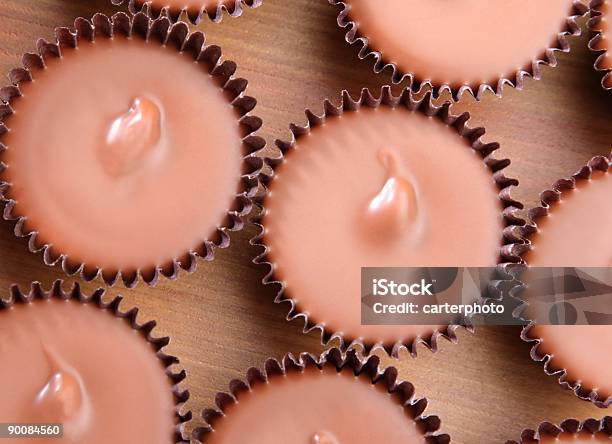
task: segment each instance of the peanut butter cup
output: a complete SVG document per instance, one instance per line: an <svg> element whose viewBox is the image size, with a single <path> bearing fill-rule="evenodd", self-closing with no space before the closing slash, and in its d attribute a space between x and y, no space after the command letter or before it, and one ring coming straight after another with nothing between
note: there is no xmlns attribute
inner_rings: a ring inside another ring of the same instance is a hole
<svg viewBox="0 0 612 444"><path fill-rule="evenodd" d="M449 442L449 435L437 433L441 421L435 416L423 416L428 401L415 398L412 383L397 381L397 371L393 366L379 371L379 358L373 356L364 361L351 351L344 357L338 349L331 349L318 358L306 353L297 358L287 354L281 363L273 358L267 360L263 371L252 367L248 372L246 381L235 380L230 383L230 393L221 393L216 396L217 408L204 411L203 417L208 426L196 429L194 435L198 442L217 444L244 442L246 436L250 444L282 444L289 443L328 444L415 443L440 444Z"/></svg>
<svg viewBox="0 0 612 444"><path fill-rule="evenodd" d="M501 96L504 84L522 88L524 76L540 77L540 64L556 66L555 51L569 52L568 35L580 35L580 29L575 20L577 16L585 14L587 8L579 0L508 0L488 2L477 0L446 1L438 0L329 0L331 4L341 6L342 10L338 18L338 25L347 29L346 40L351 44L358 43L362 48L359 55L362 59L373 55L376 61L375 71L380 72L388 68L393 72L393 81L398 83L407 78L414 91L430 84L436 92L450 90L457 99L467 90L479 99L487 89Z"/></svg>
<svg viewBox="0 0 612 444"><path fill-rule="evenodd" d="M222 20L224 12L233 17L242 15L244 8L254 8L258 7L262 4L263 0L111 0L112 3L116 5L128 4L129 11L134 13L142 12L156 18L164 14L176 22L184 12L193 24L199 24L204 17L208 16L212 21L217 22Z"/></svg>
<svg viewBox="0 0 612 444"><path fill-rule="evenodd" d="M5 423L62 424L63 435L50 441L61 443L107 444L112 443L167 443L184 442L184 424L192 415L180 413L182 404L189 398L188 392L180 390L179 384L185 377L185 371L178 373L169 368L179 361L162 350L169 343L169 338L156 338L151 334L156 322L138 323L137 316L138 310L120 311L120 297L105 303L103 289L86 296L77 286L66 292L58 280L49 292L45 291L36 283L27 295L13 286L10 298L0 300L0 352L2 359L0 370L0 421ZM51 439L40 437L26 442L43 443Z"/></svg>
<svg viewBox="0 0 612 444"><path fill-rule="evenodd" d="M530 214L534 224L523 227L530 246L522 256L527 265L535 267L612 267L612 200L612 177L609 171L612 164L609 158L596 157L569 179L556 182L552 189L541 194L542 206L531 210ZM581 398L593 401L599 406L606 407L612 403L612 361L609 356L612 345L612 325L545 325L536 319L522 331L522 338L535 343L531 353L533 359L544 362L547 374L558 376L562 386L571 389ZM530 304L528 288L523 294L526 304Z"/></svg>
<svg viewBox="0 0 612 444"><path fill-rule="evenodd" d="M602 86L607 90L612 89L612 77L610 73L612 72L612 54L609 53L610 47L610 43L612 36L610 26L610 0L591 0L590 5L590 19L588 22L588 27L593 35L592 39L589 42L589 48L599 55L595 63L595 70L605 73L602 79Z"/></svg>
<svg viewBox="0 0 612 444"><path fill-rule="evenodd" d="M525 430L522 434L520 441L509 440L505 444L581 444L610 443L612 440L612 417L607 416L600 420L594 419L588 419L582 422L575 419L568 419L557 425L548 422L544 422L540 424L537 430Z"/></svg>
<svg viewBox="0 0 612 444"><path fill-rule="evenodd" d="M261 242L267 249L256 261L271 264L272 272L264 281L283 285L276 302L290 301L289 319L304 318L306 331L321 329L323 343L338 337L343 347L358 344L367 348L381 346L395 356L404 345L413 355L419 342L435 350L439 336L455 340L455 326L361 325L360 267L495 266L505 259L504 244L511 241L503 234L516 220L514 210L521 205L511 199L509 189L518 182L504 176L503 171L510 161L494 159L493 153L499 144L481 142L484 129L467 126L469 115L451 116L448 103L439 108L432 105L429 94L417 101L408 89L398 98L385 86L377 99L366 89L356 101L344 91L340 108L325 101L323 117L307 111L308 125L304 127L292 126L293 140L289 142L277 141L283 156L270 161L276 166L263 205Z"/></svg>
<svg viewBox="0 0 612 444"><path fill-rule="evenodd" d="M160 273L170 278L176 277L180 268L193 272L197 256L212 260L215 248L229 245L229 231L242 229L244 216L250 209L261 161L251 153L265 145L262 139L252 133L261 126L261 120L249 114L256 100L244 95L246 80L233 77L236 67L232 61L222 62L220 48L205 45L202 32L189 33L186 23L171 24L166 17L152 21L142 13L131 18L121 12L110 18L98 13L91 22L80 18L75 21L76 33L60 27L55 44L39 41L37 54L24 55L24 67L10 72L12 86L1 89L1 97L9 103L2 108L4 117L0 129L1 190L7 206L3 217L18 221L15 228L17 236L28 236L31 251L43 251L44 262L50 265L60 263L67 273L80 272L87 281L100 275L111 285L119 276L130 287L141 277L152 285Z"/></svg>

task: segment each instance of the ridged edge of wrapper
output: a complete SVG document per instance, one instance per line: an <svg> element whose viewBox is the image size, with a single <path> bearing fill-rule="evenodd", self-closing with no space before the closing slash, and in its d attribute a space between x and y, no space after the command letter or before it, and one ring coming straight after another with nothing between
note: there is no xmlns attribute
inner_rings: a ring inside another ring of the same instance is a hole
<svg viewBox="0 0 612 444"><path fill-rule="evenodd" d="M538 443L543 437L556 437L563 433L568 433L573 434L583 432L589 433L593 435L600 433L606 434L612 437L612 417L607 416L599 420L591 418L581 421L574 419L567 419L563 421L558 425L548 422L542 422L536 430L529 429L522 432L520 441L510 440L506 441L506 444L527 444Z"/></svg>
<svg viewBox="0 0 612 444"><path fill-rule="evenodd" d="M180 16L184 14L193 25L199 25L205 17L214 22L220 22L225 14L231 17L238 17L242 15L245 9L256 8L262 5L263 0L233 0L227 4L220 1L216 8L209 9L204 6L197 8L189 7L157 6L153 3L159 3L159 0L111 0L112 4L118 6L127 4L129 10L132 14L136 14L140 12L144 13L155 19L164 15L174 22L180 21Z"/></svg>
<svg viewBox="0 0 612 444"><path fill-rule="evenodd" d="M591 39L589 40L588 47L591 51L595 53L597 57L594 63L594 67L597 72L603 73L601 84L604 89L608 91L612 90L612 68L607 68L603 67L603 62L606 57L608 57L608 49L598 49L597 46L603 39L602 32L599 25L604 18L603 13L599 8L601 6L605 3L605 0L591 0L589 7L589 19L587 22L587 27L591 34Z"/></svg>

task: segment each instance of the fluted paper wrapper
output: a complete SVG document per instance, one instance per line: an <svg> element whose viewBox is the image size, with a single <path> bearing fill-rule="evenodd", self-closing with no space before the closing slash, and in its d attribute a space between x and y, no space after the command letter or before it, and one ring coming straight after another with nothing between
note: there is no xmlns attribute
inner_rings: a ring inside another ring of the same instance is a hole
<svg viewBox="0 0 612 444"><path fill-rule="evenodd" d="M216 7L212 8L208 8L204 6L199 7L177 7L164 4L163 0L110 0L115 5L122 5L127 4L129 11L133 14L140 12L147 14L153 18L157 18L164 15L171 19L174 22L178 21L183 13L187 16L190 22L197 25L206 17L215 22L220 22L225 14L233 17L237 17L241 16L245 8L258 8L263 2L263 0L236 0L226 1L220 0Z"/></svg>
<svg viewBox="0 0 612 444"><path fill-rule="evenodd" d="M555 182L552 188L541 193L541 206L529 210L529 216L532 222L518 228L518 232L523 239L523 242L517 242L512 248L512 253L516 259L522 262L522 256L532 248L530 237L537 232L538 221L549 216L551 205L560 200L563 194L576 188L578 182L590 179L594 171L608 172L612 166L612 159L604 156L598 156L593 158L568 179L562 179ZM544 364L544 370L547 375L558 377L561 386L572 391L581 399L590 401L601 407L607 407L612 405L612 398L605 399L595 390L588 390L582 387L579 381L573 381L568 378L566 369L553 367L552 362L552 356L539 351L541 341L530 336L530 332L535 324L532 320L522 329L521 338L525 341L533 345L530 355L533 360ZM517 300L519 304L515 312L516 316L522 318L528 307L528 301L521 299L521 294L524 288L519 282L510 292L511 296ZM514 277L521 278L511 272Z"/></svg>
<svg viewBox="0 0 612 444"><path fill-rule="evenodd" d="M173 368L179 363L179 359L164 352L164 348L170 343L170 337L155 337L153 333L157 323L152 320L141 324L137 319L139 310L135 307L123 312L120 306L123 298L119 295L108 302L104 302L105 290L98 289L89 294L83 292L77 282L69 289L65 291L62 280L57 280L52 285L50 290L45 291L40 283L34 282L28 292L23 292L16 284L11 287L8 299L0 299L0 312L10 309L18 304L28 304L54 299L66 301L73 300L83 304L89 304L98 308L126 321L131 328L138 332L143 339L149 343L165 369L166 374L172 384L171 388L175 404L175 419L174 442L184 444L188 442L185 431L185 426L192 419L191 411L183 412L183 408L189 397L189 391L181 389L181 383L187 378L184 370L177 371Z"/></svg>
<svg viewBox="0 0 612 444"><path fill-rule="evenodd" d="M587 25L591 33L591 39L588 45L590 50L594 52L597 56L594 66L595 70L603 74L601 82L603 88L608 91L612 89L612 68L606 67L604 62L609 56L607 48L602 48L601 43L606 41L605 37L602 32L602 23L610 19L604 16L604 9L606 2L605 0L591 0L589 7L590 11L590 18Z"/></svg>
<svg viewBox="0 0 612 444"><path fill-rule="evenodd" d="M398 370L394 367L380 368L380 358L373 356L366 358L360 357L354 350L344 354L337 347L328 350L318 357L308 353L303 353L298 356L288 354L280 361L273 358L266 359L263 370L253 367L246 372L246 378L231 381L229 385L229 391L218 393L215 398L216 408L203 410L202 417L207 425L195 429L193 438L199 443L206 442L208 436L214 432L217 423L224 420L228 408L235 404L239 404L241 394L250 391L254 384L269 382L272 378L292 372L301 372L307 368L316 368L321 369L325 367L334 368L338 372L350 372L357 376L364 374L371 380L372 384L383 384L389 393L396 395L388 402L399 402L405 409L408 421L413 420L419 425L427 444L447 444L451 441L449 435L439 433L441 421L437 416L424 414L428 403L425 398L415 398L415 387L409 382L398 380ZM313 411L318 406L312 405ZM264 419L266 412L261 412Z"/></svg>
<svg viewBox="0 0 612 444"><path fill-rule="evenodd" d="M467 140L491 172L499 190L499 198L503 207L504 230L500 234L500 263L498 267L502 279L490 284L498 289L494 294L501 296L503 288L513 279L505 271L506 265L519 259L513 254L515 242L523 242L516 228L524 223L518 214L523 205L511 196L512 189L518 185L518 180L505 176L504 171L511 160L495 158L494 153L499 147L499 143L485 143L482 139L485 133L484 127L471 128L468 124L470 117L468 112L458 115L452 115L450 111L450 101L439 107L432 103L432 97L430 93L420 97L406 88L399 96L394 96L390 87L384 86L376 98L368 89L363 89L358 99L353 99L346 90L342 92L342 102L338 107L328 100L324 101L324 111L322 115L317 115L309 110L305 111L308 122L306 126L291 125L292 140L276 142L281 154L277 157L267 159L267 163L273 167L282 163L285 154L293 149L301 137L307 136L312 129L323 125L326 121L357 110L361 108L376 108L381 106L404 107L413 112L420 112L437 119L454 129ZM250 242L255 245L263 247L263 252L253 260L257 264L265 264L269 270L263 280L263 284L280 286L274 302L288 304L289 310L287 317L288 322L297 319L304 323L303 333L320 330L321 343L327 347L333 340L338 340L343 351L359 345L366 354L376 349L384 349L390 356L397 357L402 349L406 349L411 355L416 356L418 344L422 344L436 352L438 340L444 338L453 342L457 341L456 331L459 325L449 325L443 330L435 330L430 338L418 337L409 342L383 343L372 343L346 336L342 333L328 330L323 323L313 322L309 317L308 313L300 312L295 301L285 294L285 284L276 277L274 271L277 266L268 254L268 248L265 244L263 220L265 213L265 194L261 203L263 207L256 221L260 233ZM265 186L273 176L262 177ZM467 329L473 330L468 324ZM325 246L320 246L323 252Z"/></svg>
<svg viewBox="0 0 612 444"><path fill-rule="evenodd" d="M587 437L590 435L595 436L597 435L612 438L612 417L607 416L600 420L591 418L584 421L580 421L576 419L566 419L558 425L548 422L541 423L536 430L531 429L523 431L520 440L508 440L505 444L532 444L539 443L543 438L548 437L556 438L563 433L575 434L578 433L584 433Z"/></svg>
<svg viewBox="0 0 612 444"><path fill-rule="evenodd" d="M6 149L2 142L3 135L11 129L2 120L12 114L11 101L21 96L20 86L35 79L37 72L45 68L45 60L61 58L62 52L75 51L81 41L91 41L112 38L119 35L156 42L192 55L195 61L202 64L221 88L240 117L237 121L244 135L242 139L243 145L242 176L236 178L240 187L223 220L218 221L218 226L198 246L154 266L133 271L101 269L92 264L79 263L79 257L71 257L69 262L65 252L53 252L50 243L38 242L36 228L29 230L24 227L28 216L15 211L15 201L6 196L12 184L0 181L0 196L5 204L3 219L16 221L15 234L19 237L27 237L30 252L42 252L44 263L51 266L59 264L69 276L78 273L87 282L99 277L111 286L120 278L127 287L135 286L140 279L151 285L155 284L161 275L171 279L177 278L181 269L192 272L196 270L198 256L208 261L213 260L215 248L228 248L230 241L229 232L242 230L245 217L252 210L252 198L257 191L263 160L254 153L265 146L265 141L255 133L262 126L262 120L250 114L256 104L255 99L244 94L248 83L245 79L235 77L236 65L233 61L222 61L221 49L217 46L205 44L205 35L201 32L189 32L188 24L181 22L173 24L166 18L151 19L141 12L131 17L124 13L117 13L111 17L101 14L94 15L91 21L78 17L74 24L75 31L65 28L56 28L56 42L38 41L36 53L24 54L22 68L13 69L9 74L11 85L0 89L0 152ZM0 164L0 172L11 165Z"/></svg>
<svg viewBox="0 0 612 444"><path fill-rule="evenodd" d="M327 0L330 4L340 8L337 20L338 25L347 31L345 37L346 42L360 47L358 57L363 60L370 57L374 59L374 72L378 74L388 69L392 74L391 78L393 83L407 82L409 88L416 92L430 88L436 97L446 91L450 93L454 100L459 100L463 93L467 92L479 101L488 90L501 98L505 85L521 90L524 85L524 78L529 77L539 80L541 76L541 66L548 66L555 67L557 63L555 52L570 52L570 47L567 36L579 36L581 32L576 20L587 12L587 7L579 0L574 0L572 11L568 17L565 26L560 30L554 43L548 48L542 48L542 56L532 60L526 67L516 70L512 76L502 76L495 82L485 82L478 84L465 84L459 87L454 87L448 84L433 84L428 80L424 81L411 72L402 72L395 63L388 61L384 52L372 50L369 46L368 36L360 33L359 24L350 18L350 5L342 0ZM521 39L521 30L517 27L516 36L507 37ZM382 1L380 8L388 7ZM440 32L438 29L431 32Z"/></svg>

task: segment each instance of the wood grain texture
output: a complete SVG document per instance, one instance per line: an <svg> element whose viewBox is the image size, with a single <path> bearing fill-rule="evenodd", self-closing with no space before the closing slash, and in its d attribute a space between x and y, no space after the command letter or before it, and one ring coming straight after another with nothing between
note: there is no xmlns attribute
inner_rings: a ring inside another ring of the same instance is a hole
<svg viewBox="0 0 612 444"><path fill-rule="evenodd" d="M258 250L247 243L256 231L251 227L232 237L232 247L220 253L213 263L200 263L197 272L172 282L163 279L154 289L141 284L133 291L117 286L109 289L109 297L118 293L125 295L124 307L140 306L142 319L157 319L160 333L173 337L168 351L179 356L189 375L186 385L193 395L188 405L197 418L203 407L212 406L215 392L226 389L231 378L241 377L249 366L260 366L268 356L281 357L285 352L322 351L317 335L302 335L300 323L285 322L286 307L273 304L274 288L260 286L265 269L250 264ZM206 32L208 42L222 46L226 58L238 62L238 74L250 80L248 92L260 101L255 113L266 121L261 133L271 146L274 139L289 137L289 122L304 123L304 108L321 111L324 97L337 101L343 88L356 95L363 86L377 90L388 81L388 73L373 75L372 60L358 61L355 48L347 45L335 20L337 11L324 0L265 0L264 6L237 19L226 18L219 24L206 22L200 27ZM545 376L541 365L529 360L529 346L519 340L517 327L480 328L474 335L461 331L458 345L444 342L436 355L422 348L417 359L402 355L400 360L384 360L399 367L403 378L415 383L419 395L429 398L428 413L441 415L444 432L450 433L455 444L500 443L519 436L522 429L535 426L542 420L558 421L568 417L602 416L606 413L562 390L553 378ZM600 76L592 70L593 57L586 49L586 37L572 38L572 54L559 56L559 68L544 68L542 81L527 81L525 91L507 89L503 100L490 95L480 104L466 97L455 109L471 111L474 124L486 126L488 140L501 142L501 155L514 160L508 172L522 182L514 195L528 205L536 205L539 193L555 180L570 174L595 154L609 154L612 137L612 99L599 87ZM0 72L18 65L22 53L34 50L37 37L52 38L53 27L70 25L76 16L121 10L110 6L110 0L3 0L0 4ZM12 223L0 222L0 287L4 293L13 282L24 288L37 279L47 287L57 278L65 278L59 269L44 266L39 255L28 254L25 243L12 235ZM89 290L102 283L83 285Z"/></svg>

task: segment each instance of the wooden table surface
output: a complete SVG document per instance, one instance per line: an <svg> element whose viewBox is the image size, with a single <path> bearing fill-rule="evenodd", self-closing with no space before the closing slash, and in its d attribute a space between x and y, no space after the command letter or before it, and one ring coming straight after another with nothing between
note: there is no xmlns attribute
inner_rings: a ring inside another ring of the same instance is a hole
<svg viewBox="0 0 612 444"><path fill-rule="evenodd" d="M160 333L173 337L168 350L180 357L189 377L184 384L192 394L188 405L198 420L201 409L212 405L215 392L226 389L231 378L241 377L249 366L259 366L268 356L280 357L287 352L322 352L317 335L302 335L300 322L286 323L285 307L273 304L274 290L259 285L266 269L250 263L258 250L247 243L255 232L251 227L233 236L231 248L220 252L213 263L200 263L196 274L183 275L176 281L161 280L154 289L142 284L130 291L117 285L109 290L109 295L124 294L124 307L140 306L142 319L157 319ZM541 365L529 360L529 346L519 339L519 329L513 327L479 328L473 335L461 330L458 345L444 342L436 355L422 347L416 360L404 353L399 360L384 360L400 368L401 377L415 383L418 395L429 398L428 413L440 415L443 429L456 444L495 443L518 437L523 428L534 427L542 420L559 421L568 417L600 417L607 413L561 389L554 378L545 376ZM238 74L250 80L248 92L260 101L255 112L266 122L261 132L271 146L276 138L287 138L289 122L303 123L305 107L320 111L324 97L337 101L342 88L356 95L363 86L377 89L389 80L387 75L373 75L370 62L356 59L357 49L344 43L343 32L336 25L336 10L324 0L265 0L263 6L237 19L226 18L219 24L203 23L209 42L222 46L226 58L238 62ZM592 70L593 57L586 48L587 37L571 38L572 53L560 55L558 68L544 68L542 81L527 81L523 92L507 88L503 100L489 94L481 104L466 98L455 108L472 112L474 124L486 126L489 140L501 142L501 154L514 160L509 172L522 182L515 195L528 206L536 205L539 193L558 178L565 177L595 155L609 153L612 140L612 98L600 88L600 75ZM34 49L37 37L52 38L53 27L71 25L75 17L122 10L110 5L110 0L1 0L0 5L0 71L5 73L19 63L21 54ZM60 269L43 266L40 256L27 252L25 241L14 238L11 223L0 222L0 287L4 293L13 282L27 288L32 281L41 281L47 288L56 278L64 278ZM103 284L98 282L83 286L88 290Z"/></svg>

